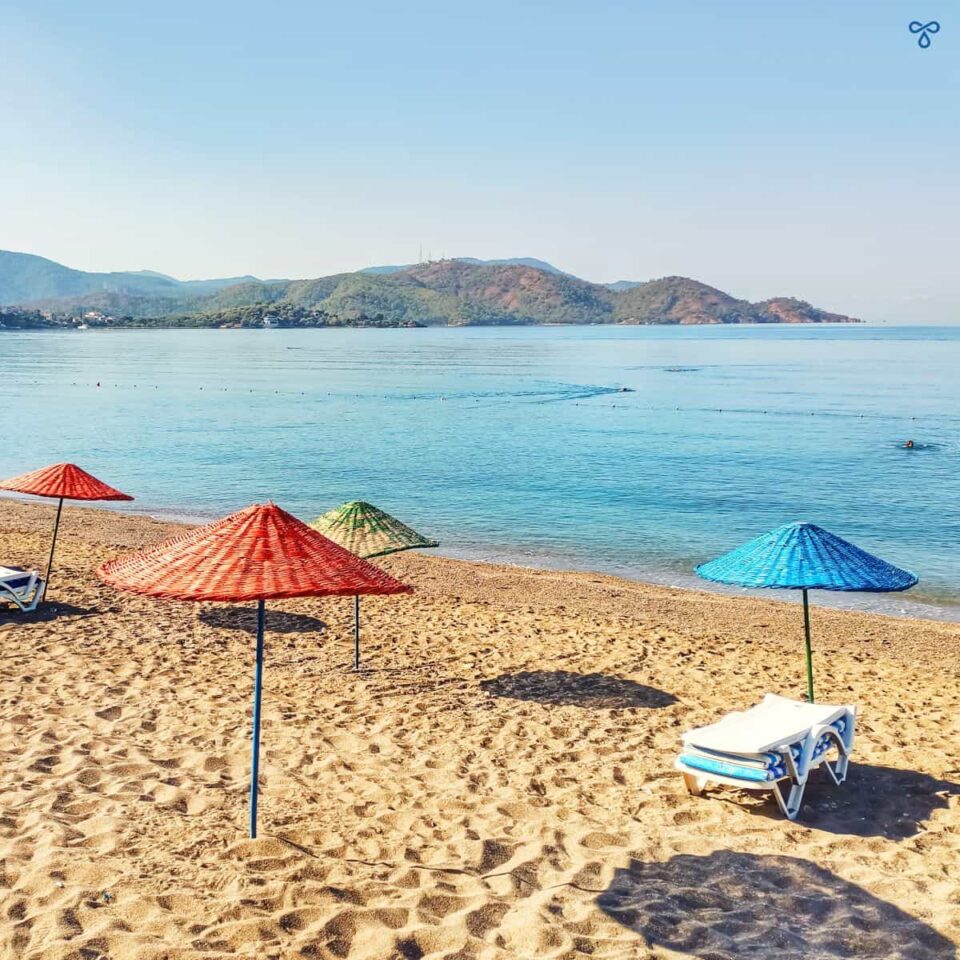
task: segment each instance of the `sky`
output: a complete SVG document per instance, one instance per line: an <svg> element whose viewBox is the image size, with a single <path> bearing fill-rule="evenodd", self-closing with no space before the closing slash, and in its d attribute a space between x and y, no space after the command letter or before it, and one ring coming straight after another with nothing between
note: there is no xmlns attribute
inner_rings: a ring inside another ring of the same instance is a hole
<svg viewBox="0 0 960 960"><path fill-rule="evenodd" d="M379 264L413 262L420 256L537 257L596 282L684 274L750 299L793 294L825 308L884 322L960 322L960 13L957 0L859 0L781 4L745 0L457 2L356 0L352 3L173 0L149 5L99 0L0 0L0 248L36 253L85 270L153 269L185 279L217 276L312 277ZM942 23L925 51L907 29L911 19Z"/></svg>

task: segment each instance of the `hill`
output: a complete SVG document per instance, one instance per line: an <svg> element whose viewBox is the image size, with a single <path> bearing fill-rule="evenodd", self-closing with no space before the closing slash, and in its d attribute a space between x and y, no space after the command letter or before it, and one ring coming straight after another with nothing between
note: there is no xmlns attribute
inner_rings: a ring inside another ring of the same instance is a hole
<svg viewBox="0 0 960 960"><path fill-rule="evenodd" d="M59 301L93 296L152 297L173 301L184 301L210 294L243 281L257 278L243 277L190 281L182 281L150 270L100 273L77 270L40 256L10 251L0 251L0 304L17 304Z"/></svg>
<svg viewBox="0 0 960 960"><path fill-rule="evenodd" d="M527 266L542 270L546 272L570 276L560 269L545 261L534 258L514 258L483 260L470 257L453 258L455 261L480 266ZM361 270L360 273L377 274L391 274L405 271L415 268L418 264L407 264L403 265L388 265L368 267Z"/></svg>
<svg viewBox="0 0 960 960"><path fill-rule="evenodd" d="M151 320L153 325L202 326L254 325L268 318L283 325L318 326L349 324L412 325L579 324L704 324L853 322L851 318L820 310L801 300L782 296L753 304L690 278L670 277L644 282L592 283L535 261L489 262L463 258L426 263L395 269L377 268L307 280L262 281L252 277L202 281L182 281L149 271L97 274L73 270L40 257L0 252L0 303L43 310L54 317L69 318L91 310L104 314L91 322L121 325Z"/></svg>
<svg viewBox="0 0 960 960"><path fill-rule="evenodd" d="M851 318L822 311L801 300L778 298L754 304L689 278L671 277L635 284L618 291L568 275L520 265L476 264L460 259L421 264L391 273L360 272L335 275L314 280L266 284L245 284L225 289L197 304L196 322L207 316L211 322L248 322L252 316L280 318L281 308L322 314L329 322L342 323L377 318L378 322L435 325L608 324L702 324L851 322Z"/></svg>

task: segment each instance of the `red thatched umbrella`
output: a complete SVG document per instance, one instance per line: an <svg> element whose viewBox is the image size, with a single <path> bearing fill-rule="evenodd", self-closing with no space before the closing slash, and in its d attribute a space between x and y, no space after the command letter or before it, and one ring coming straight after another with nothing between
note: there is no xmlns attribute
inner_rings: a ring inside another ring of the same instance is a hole
<svg viewBox="0 0 960 960"><path fill-rule="evenodd" d="M68 463L59 463L0 482L0 489L59 500L54 527L50 553L43 589L45 598L48 591L57 536L64 499L87 501L132 501L134 498L104 483L74 464Z"/></svg>
<svg viewBox="0 0 960 960"><path fill-rule="evenodd" d="M250 837L256 838L257 802L265 600L281 598L370 594L395 594L413 592L411 588L342 548L272 503L254 505L223 519L195 529L133 555L109 561L98 570L99 576L113 587L161 599L236 602L257 600L258 610L253 718L252 770L250 794Z"/></svg>

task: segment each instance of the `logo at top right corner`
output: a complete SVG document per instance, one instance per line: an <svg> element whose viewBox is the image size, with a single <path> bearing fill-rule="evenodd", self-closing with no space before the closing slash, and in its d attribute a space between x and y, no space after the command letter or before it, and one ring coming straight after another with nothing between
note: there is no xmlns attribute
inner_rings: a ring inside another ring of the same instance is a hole
<svg viewBox="0 0 960 960"><path fill-rule="evenodd" d="M910 33L918 36L918 46L922 49L928 49L931 45L931 35L938 33L940 30L940 24L936 21L931 21L924 23L916 20L910 22L909 27Z"/></svg>

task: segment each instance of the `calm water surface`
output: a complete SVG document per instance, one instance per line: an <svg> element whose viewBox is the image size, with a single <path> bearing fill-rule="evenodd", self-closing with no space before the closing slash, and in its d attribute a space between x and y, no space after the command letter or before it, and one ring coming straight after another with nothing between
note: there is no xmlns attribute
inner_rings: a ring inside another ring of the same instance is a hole
<svg viewBox="0 0 960 960"><path fill-rule="evenodd" d="M815 599L960 619L960 328L867 327L495 328L397 330L117 331L0 334L0 400L4 414L0 477L60 460L73 460L137 497L135 510L206 519L269 497L307 520L346 499L368 499L440 540L448 554L609 572L686 585L693 565L785 521L804 519L818 523L919 574L922 585L905 595L831 598L819 593ZM898 446L908 437L924 447L908 452Z"/></svg>

